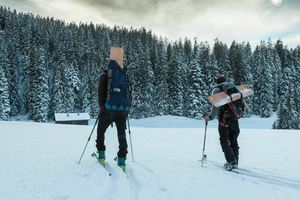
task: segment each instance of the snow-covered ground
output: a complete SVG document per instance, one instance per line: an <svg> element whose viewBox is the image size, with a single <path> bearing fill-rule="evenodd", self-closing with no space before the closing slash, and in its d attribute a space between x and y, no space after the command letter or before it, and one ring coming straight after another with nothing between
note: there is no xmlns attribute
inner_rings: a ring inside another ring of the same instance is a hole
<svg viewBox="0 0 300 200"><path fill-rule="evenodd" d="M131 154L129 135L127 134L129 149L126 173L123 173L113 160L118 149L116 128L109 128L106 133L107 159L112 173L111 177L90 155L96 150L95 146L96 130L93 134L80 164L78 162L91 131L94 120L90 122L90 126L68 125L57 125L51 122L45 124L29 122L24 120L18 121L0 122L0 200L42 200L46 199L57 200L111 200L119 199L130 200L168 200L231 199L235 200L246 199L279 199L300 199L300 144L300 131L271 129L274 117L266 119L255 117L240 120L241 133L239 138L240 152L239 173L223 171L222 166L225 161L219 142L216 120L208 123L205 154L207 154L207 160L202 168L200 161L202 154L204 131L204 121L178 117L167 116L136 120L131 120L131 134L134 157L134 163Z"/></svg>

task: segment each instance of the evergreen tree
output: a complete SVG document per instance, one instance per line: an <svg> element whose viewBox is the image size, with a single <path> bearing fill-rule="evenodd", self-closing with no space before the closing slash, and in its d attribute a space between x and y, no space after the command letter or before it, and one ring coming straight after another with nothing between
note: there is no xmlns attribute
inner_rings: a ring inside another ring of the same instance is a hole
<svg viewBox="0 0 300 200"><path fill-rule="evenodd" d="M8 68L3 70L5 70L6 77L8 80L9 85L10 105L11 106L10 113L11 116L15 116L19 113L19 109L20 105L18 93L19 67L19 53L18 55L19 49L19 43L20 39L18 30L19 26L18 25L19 23L17 17L16 12L14 9L14 13L10 15L11 16L6 19L6 29L5 36L7 51L8 64Z"/></svg>
<svg viewBox="0 0 300 200"><path fill-rule="evenodd" d="M199 63L199 47L196 40L195 39L194 50L192 56L190 65L189 76L190 84L188 90L189 103L188 110L188 117L194 118L197 119L201 119L206 111L205 108L206 102L205 98L206 98L203 93L203 88L205 88L205 85L203 81L203 76Z"/></svg>
<svg viewBox="0 0 300 200"><path fill-rule="evenodd" d="M153 79L154 74L152 70L151 64L149 60L149 54L147 49L142 49L138 52L141 52L139 56L130 64L131 75L132 91L133 101L132 99L131 117L138 119L146 117L151 117L155 115L152 108L153 96Z"/></svg>
<svg viewBox="0 0 300 200"><path fill-rule="evenodd" d="M243 42L242 47L243 45L244 49L245 69L246 73L244 81L246 82L244 82L249 88L253 88L253 71L251 70L252 54L251 47L249 42L247 42L246 46ZM245 108L245 110L242 115L244 117L250 117L252 113L253 107L253 103L252 105L253 99L253 95L250 96L244 99L249 107L249 110Z"/></svg>
<svg viewBox="0 0 300 200"><path fill-rule="evenodd" d="M20 43L21 56L19 69L19 91L18 89L19 94L18 94L20 101L20 114L24 115L28 113L29 111L29 85L28 75L30 60L30 49L32 37L32 33L31 28L32 20L29 18L25 18L22 24L24 24L21 28L20 36L21 40ZM45 61L46 59L46 54L45 56Z"/></svg>
<svg viewBox="0 0 300 200"><path fill-rule="evenodd" d="M183 89L184 91L183 85L182 72L181 67L183 66L179 65L182 63L181 60L182 59L180 51L180 47L176 41L173 48L168 48L169 52L167 53L171 56L167 59L170 59L169 62L168 85L169 87L169 94L170 110L170 114L173 115L178 116L182 116L183 114L183 94L184 96Z"/></svg>
<svg viewBox="0 0 300 200"><path fill-rule="evenodd" d="M273 127L273 128L278 129L299 129L299 123L298 125L299 119L299 115L297 112L293 94L296 94L292 92L292 85L290 81L289 85L289 89L288 91L285 99L282 99L277 116L278 116L278 119L274 122Z"/></svg>
<svg viewBox="0 0 300 200"><path fill-rule="evenodd" d="M255 59L255 67L257 71L254 88L255 88L254 93L255 91L255 103L257 114L258 114L265 118L271 116L273 110L272 105L274 101L273 100L273 90L271 82L272 80L272 76L271 67L267 61L270 59L267 54L267 49L266 45L264 41L261 41L259 48L257 48L255 54L254 53Z"/></svg>
<svg viewBox="0 0 300 200"><path fill-rule="evenodd" d="M215 39L215 43L213 49L213 54L217 62L218 68L220 75L224 75L228 80L228 82L232 82L232 78L230 77L233 77L232 72L232 70L230 64L229 56L229 52L228 48L226 44L224 44L217 39Z"/></svg>
<svg viewBox="0 0 300 200"><path fill-rule="evenodd" d="M0 121L7 121L9 116L10 109L9 98L8 87L8 83L3 70L2 71L1 60L1 54L0 56Z"/></svg>
<svg viewBox="0 0 300 200"><path fill-rule="evenodd" d="M199 46L199 61L201 72L202 75L203 73L203 81L205 85L202 89L203 95L206 97L210 96L213 89L216 83L216 78L217 74L213 74L211 66L212 63L210 53L210 49L208 44L206 41L205 43L201 42ZM210 110L211 108L211 104L209 103L207 98L206 98L207 103L205 105L204 110Z"/></svg>
<svg viewBox="0 0 300 200"><path fill-rule="evenodd" d="M281 61L277 51L270 38L268 41L268 50L269 62L271 66L272 75L273 97L274 98L273 109L274 112L277 111L278 107L279 107L281 86L283 78L282 73Z"/></svg>
<svg viewBox="0 0 300 200"><path fill-rule="evenodd" d="M273 89L272 91L273 86L271 80L272 82L272 70L271 72L272 67L268 61L270 59L270 55L265 55L266 51L264 41L262 44L262 51L261 64L262 64L261 68L259 80L258 82L260 90L259 91L260 93L259 98L261 102L260 103L259 114L260 112L261 117L270 117L272 113L273 110L272 105L274 102L273 98L274 96Z"/></svg>
<svg viewBox="0 0 300 200"><path fill-rule="evenodd" d="M169 105L168 86L169 88L167 81L168 67L166 50L164 46L164 42L162 38L161 38L158 44L156 61L155 76L155 83L156 81L154 92L155 90L155 96L154 94L155 102L155 108L156 112L155 115L165 115L169 114Z"/></svg>
<svg viewBox="0 0 300 200"><path fill-rule="evenodd" d="M74 91L77 87L78 79L76 73L72 64L67 64L66 58L65 57L63 53L59 60L56 64L56 68L54 78L54 82L53 89L54 93L53 100L53 109L54 113L70 113L74 112L75 104L75 95Z"/></svg>
<svg viewBox="0 0 300 200"><path fill-rule="evenodd" d="M33 120L37 122L47 122L48 112L48 92L47 79L45 61L44 55L44 51L42 47L38 48L33 45L31 47L30 57L29 74L30 79L29 100L29 106L30 110L28 118Z"/></svg>
<svg viewBox="0 0 300 200"><path fill-rule="evenodd" d="M231 45L229 53L230 60L230 64L232 71L233 78L233 82L237 85L239 85L244 84L247 80L247 66L246 59L245 44L239 44L235 42L237 41L233 41L233 42Z"/></svg>
<svg viewBox="0 0 300 200"><path fill-rule="evenodd" d="M295 84L298 85L300 84L300 76L299 78L300 70L300 46L297 46L292 52L292 58L295 71L295 74L296 80Z"/></svg>
<svg viewBox="0 0 300 200"><path fill-rule="evenodd" d="M0 64L8 85L10 115L26 114L35 112L30 105L30 96L33 66L37 69L39 59L43 57L46 75L49 79L46 83L50 97L49 113L49 117L53 116L54 112L77 112L81 111L90 113L91 117L96 117L98 113L97 88L99 73L108 64L111 45L124 47L124 66L128 66L128 74L133 78L134 86L133 92L137 100L133 103L132 110L137 112L131 116L142 117L171 114L179 116L200 117L202 112L210 109L211 105L207 100L215 83L216 75L224 74L228 82L245 83L252 88L255 94L246 99L255 114L267 117L278 108L280 100L288 95L290 81L294 102L298 98L296 85L299 85L299 62L300 58L299 47L289 50L280 39L273 45L271 39L260 44L252 54L250 44L233 42L229 50L227 46L216 38L212 53L207 42L197 44L197 56L193 55L195 51L187 38L170 43L165 39L159 38L145 28L137 29L115 26L111 28L104 24L98 25L82 23L78 25L47 17L35 16L29 13L25 14L7 9L0 6L0 16L5 19L5 28L1 27L0 38ZM35 46L38 56L33 58L30 46ZM249 116L251 111L247 112L242 116ZM201 104L201 97L207 102ZM148 99L142 99L143 94ZM45 70L39 67L40 72ZM43 51L43 56L39 52ZM138 88L139 84L143 85Z"/></svg>
<svg viewBox="0 0 300 200"><path fill-rule="evenodd" d="M0 34L0 118L1 122L2 120L4 121L8 120L9 115L10 111L9 92L9 88L8 81L5 74L5 70L7 66L7 53L5 45L4 38L2 34Z"/></svg>

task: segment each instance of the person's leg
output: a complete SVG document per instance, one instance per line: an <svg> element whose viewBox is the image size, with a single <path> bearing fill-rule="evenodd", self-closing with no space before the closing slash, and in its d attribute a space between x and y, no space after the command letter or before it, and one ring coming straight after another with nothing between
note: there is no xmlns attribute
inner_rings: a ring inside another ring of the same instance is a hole
<svg viewBox="0 0 300 200"><path fill-rule="evenodd" d="M104 111L105 112L100 113L100 118L98 123L97 132L96 147L99 152L101 151L105 151L106 149L104 142L105 138L105 134L106 130L111 123L111 121L110 114Z"/></svg>
<svg viewBox="0 0 300 200"><path fill-rule="evenodd" d="M114 120L116 124L118 134L119 148L118 154L118 158L126 158L127 153L128 153L127 149L128 147L127 143L125 130L126 128L126 116L123 112L119 112L115 114L114 115Z"/></svg>
<svg viewBox="0 0 300 200"><path fill-rule="evenodd" d="M235 161L235 157L232 148L230 147L229 138L230 129L229 127L225 127L219 124L219 129L218 127L220 138L220 143L225 156L226 161L229 163L231 163Z"/></svg>
<svg viewBox="0 0 300 200"><path fill-rule="evenodd" d="M236 163L237 164L238 164L239 156L239 147L238 142L237 140L240 132L238 128L237 130L235 129L231 129L230 132L229 136L230 146L232 149L235 157Z"/></svg>

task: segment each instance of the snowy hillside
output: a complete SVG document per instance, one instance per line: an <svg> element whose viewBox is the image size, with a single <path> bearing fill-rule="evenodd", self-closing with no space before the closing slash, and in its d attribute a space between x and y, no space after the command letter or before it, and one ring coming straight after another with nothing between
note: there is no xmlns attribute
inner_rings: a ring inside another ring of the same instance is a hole
<svg viewBox="0 0 300 200"><path fill-rule="evenodd" d="M216 121L210 122L207 131L206 152L208 159L201 168L201 160L204 131L204 121L168 116L136 120L131 120L131 131L133 150L135 162L133 163L130 146L128 157L126 174L121 171L112 159L116 156L118 145L115 127L109 128L106 135L107 159L112 172L112 176L89 155L96 150L95 145L96 132L95 131L80 164L78 162L84 147L91 132L92 126L65 125L47 124L27 122L0 122L0 200L7 200L40 200L48 199L55 200L113 200L117 199L132 200L168 200L231 199L235 200L246 199L292 199L300 199L300 144L300 131L274 130L270 129L274 119L268 119L254 118L241 120L241 133L239 138L240 150L240 158L239 173L223 171L222 166L225 161L219 142Z"/></svg>

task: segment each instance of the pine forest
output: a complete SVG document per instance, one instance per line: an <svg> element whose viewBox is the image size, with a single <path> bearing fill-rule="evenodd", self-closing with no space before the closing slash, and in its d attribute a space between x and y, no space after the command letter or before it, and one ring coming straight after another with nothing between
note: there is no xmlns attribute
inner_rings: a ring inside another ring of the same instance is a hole
<svg viewBox="0 0 300 200"><path fill-rule="evenodd" d="M96 118L99 114L97 90L99 76L102 70L107 68L111 46L124 47L124 63L132 85L132 102L130 112L130 117L136 119L165 115L182 116L197 119L202 119L204 114L210 112L211 106L207 99L215 85L216 77L221 74L227 78L227 82L232 82L237 85L246 84L254 91L253 95L245 98L250 108L243 113L243 117L257 115L263 118L268 118L276 112L278 116L273 125L274 129L300 129L300 46L290 50L280 39L274 42L270 38L266 41L262 40L256 47L251 47L250 43L233 41L229 47L216 38L213 46L209 46L208 42L199 41L195 38L191 40L187 38L170 41L144 28L136 29L116 26L110 27L104 24L68 23L62 20L47 17L35 16L30 13L19 13L15 10L0 6L0 120L9 120L10 116L27 115L29 119L38 122L46 122L54 117L54 113L67 113L88 112L92 118Z"/></svg>

